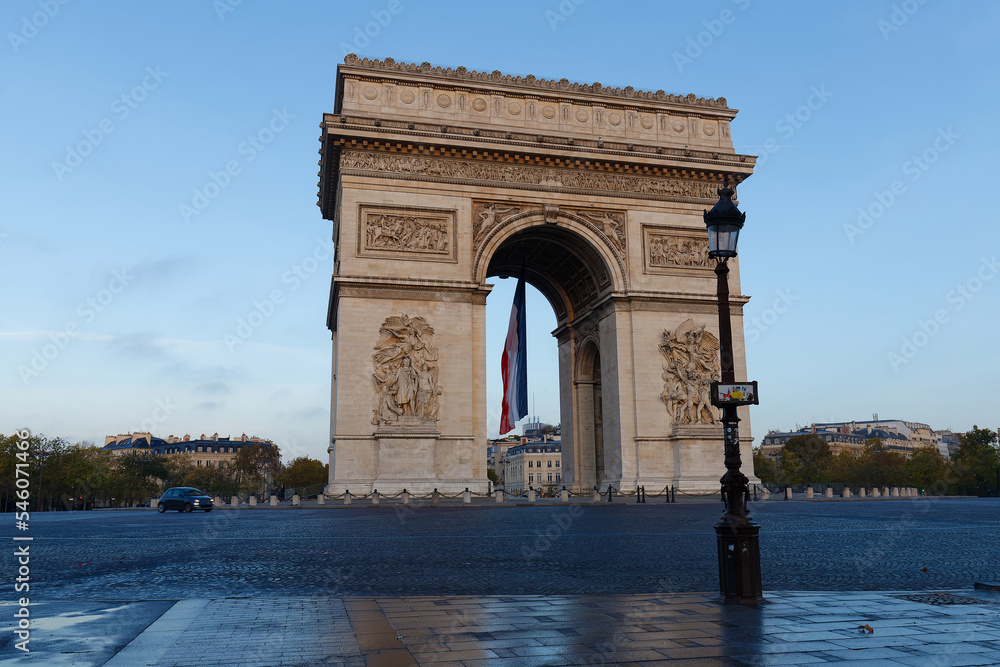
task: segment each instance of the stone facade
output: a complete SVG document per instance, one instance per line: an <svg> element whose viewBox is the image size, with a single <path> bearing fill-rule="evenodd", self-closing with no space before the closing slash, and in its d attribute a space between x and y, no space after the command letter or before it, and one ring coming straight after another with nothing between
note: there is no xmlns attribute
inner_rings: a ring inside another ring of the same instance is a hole
<svg viewBox="0 0 1000 667"><path fill-rule="evenodd" d="M319 202L324 217L332 221L336 253L328 323L334 337L329 492L428 492L485 491L486 363L501 351L485 349L486 278L517 275L523 261L528 280L545 295L556 313L561 395L562 483L575 490L611 484L618 488L677 486L690 491L717 490L722 472L722 432L711 409L699 404L702 387L718 369L707 362L717 348L716 282L701 213L715 204L724 176L738 184L752 173L754 157L735 154L728 128L737 111L717 100L475 72L348 57L338 70L335 110L322 121ZM738 262L730 262L736 376L745 374ZM745 471L751 466L748 413L741 408Z"/></svg>

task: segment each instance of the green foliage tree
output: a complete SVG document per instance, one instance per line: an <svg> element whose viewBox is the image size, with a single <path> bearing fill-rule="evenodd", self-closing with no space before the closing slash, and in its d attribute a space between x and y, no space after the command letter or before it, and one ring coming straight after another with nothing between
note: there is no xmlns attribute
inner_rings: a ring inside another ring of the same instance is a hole
<svg viewBox="0 0 1000 667"><path fill-rule="evenodd" d="M776 463L770 458L763 454L759 448L755 448L753 452L753 470L755 475L765 484L779 484Z"/></svg>
<svg viewBox="0 0 1000 667"><path fill-rule="evenodd" d="M952 456L958 475L958 487L963 494L994 495L998 492L996 478L1000 469L1000 452L997 447L998 436L996 432L989 429L981 429L975 424L973 429L958 436L960 444Z"/></svg>
<svg viewBox="0 0 1000 667"><path fill-rule="evenodd" d="M159 495L163 482L169 475L166 457L157 455L152 451L135 450L126 452L116 457L112 468L109 483L114 489L116 504L122 504L126 506L136 506L143 502L147 497Z"/></svg>
<svg viewBox="0 0 1000 667"><path fill-rule="evenodd" d="M904 486L907 480L907 475L905 470L906 460L903 454L896 452L890 451L880 438L865 439L865 444L857 463L859 486L871 487L894 486Z"/></svg>
<svg viewBox="0 0 1000 667"><path fill-rule="evenodd" d="M860 486L859 477L859 465L858 460L851 450L845 449L832 457L830 464L829 475L831 481L841 482L850 487Z"/></svg>
<svg viewBox="0 0 1000 667"><path fill-rule="evenodd" d="M820 436L813 434L804 434L791 437L783 446L780 461L780 470L787 484L806 484L829 481L830 465L832 461L832 454L828 443Z"/></svg>
<svg viewBox="0 0 1000 667"><path fill-rule="evenodd" d="M913 451L910 458L906 461L904 467L907 477L906 485L916 487L921 494L942 494L948 492L949 462L935 447L928 446L919 448Z"/></svg>
<svg viewBox="0 0 1000 667"><path fill-rule="evenodd" d="M488 479L492 482L494 486L502 485L503 483L501 476L499 476L494 468L487 468L487 475Z"/></svg>
<svg viewBox="0 0 1000 667"><path fill-rule="evenodd" d="M263 497L267 485L274 482L281 471L280 451L278 446L273 444L266 446L259 444L254 444L250 446L241 448L229 465L240 490L257 493Z"/></svg>
<svg viewBox="0 0 1000 667"><path fill-rule="evenodd" d="M329 466L320 461L303 456L292 460L276 477L276 482L286 487L297 488L318 485L327 483L329 478Z"/></svg>

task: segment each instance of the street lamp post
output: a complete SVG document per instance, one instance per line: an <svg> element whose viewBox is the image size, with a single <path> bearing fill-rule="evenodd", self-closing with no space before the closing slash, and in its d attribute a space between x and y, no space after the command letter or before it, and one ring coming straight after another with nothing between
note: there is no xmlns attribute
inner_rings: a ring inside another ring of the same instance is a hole
<svg viewBox="0 0 1000 667"><path fill-rule="evenodd" d="M709 236L709 256L717 260L716 268L721 360L721 382L712 382L712 403L721 409L724 432L724 463L727 471L720 480L725 512L716 527L721 594L725 603L756 604L763 601L759 544L759 526L748 514L749 480L741 471L741 462L737 406L758 403L756 382L737 382L735 376L728 279L729 268L726 260L737 255L736 249L739 232L745 221L745 213L741 213L732 199L734 192L725 179L723 188L718 190L719 200L711 210L703 213Z"/></svg>

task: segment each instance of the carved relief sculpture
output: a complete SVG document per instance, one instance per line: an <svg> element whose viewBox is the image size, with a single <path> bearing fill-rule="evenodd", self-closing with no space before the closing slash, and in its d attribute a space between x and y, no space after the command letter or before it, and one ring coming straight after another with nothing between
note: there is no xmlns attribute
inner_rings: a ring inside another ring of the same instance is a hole
<svg viewBox="0 0 1000 667"><path fill-rule="evenodd" d="M683 266L688 267L707 267L711 266L707 238L696 238L680 236L662 235L650 233L648 237L647 260L648 266L657 267Z"/></svg>
<svg viewBox="0 0 1000 667"><path fill-rule="evenodd" d="M520 211L518 207L507 206L501 203L491 203L487 204L477 203L474 207L473 212L474 234L474 245L478 246L482 240L492 229Z"/></svg>
<svg viewBox="0 0 1000 667"><path fill-rule="evenodd" d="M389 215L382 213L368 215L365 232L366 240L365 248L371 250L417 251L449 255L449 231L445 221L408 215Z"/></svg>
<svg viewBox="0 0 1000 667"><path fill-rule="evenodd" d="M620 214L601 211L591 214L585 213L581 213L582 216L596 224L606 237L617 247L619 251L624 251L626 244L626 237L624 220L624 216Z"/></svg>
<svg viewBox="0 0 1000 667"><path fill-rule="evenodd" d="M340 157L341 171L364 171L419 175L425 177L452 178L580 189L712 200L717 197L718 184L675 178L607 173L597 173L574 169L562 169L495 162L484 162L456 159L443 160L431 157L387 154L356 150L344 150Z"/></svg>
<svg viewBox="0 0 1000 667"><path fill-rule="evenodd" d="M408 258L435 261L454 261L456 257L454 242L456 214L454 210L385 206L370 204L359 204L359 256L389 257L402 253L408 254Z"/></svg>
<svg viewBox="0 0 1000 667"><path fill-rule="evenodd" d="M387 317L380 329L380 336L373 355L373 380L375 390L372 425L394 424L401 421L418 421L425 424L433 424L438 418L440 389L438 385L438 354L433 342L434 331L421 316L412 318L404 315Z"/></svg>
<svg viewBox="0 0 1000 667"><path fill-rule="evenodd" d="M719 351L720 347L718 339L705 329L704 325L696 326L692 319L686 319L674 332L664 331L659 348L664 360L662 376L665 382L661 397L674 424L714 424L717 420L717 410L711 405L710 392L710 382L718 379L720 370Z"/></svg>

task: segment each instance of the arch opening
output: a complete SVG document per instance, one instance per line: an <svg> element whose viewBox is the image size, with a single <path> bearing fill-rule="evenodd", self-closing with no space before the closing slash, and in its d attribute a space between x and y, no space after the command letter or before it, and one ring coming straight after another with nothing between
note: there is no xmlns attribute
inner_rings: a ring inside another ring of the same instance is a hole
<svg viewBox="0 0 1000 667"><path fill-rule="evenodd" d="M559 422L562 427L562 484L576 492L607 483L610 458L606 453L620 447L620 435L605 429L616 420L605 415L606 402L604 393L610 389L602 380L601 364L602 352L610 358L616 353L613 349L602 350L600 319L609 315L603 304L614 289L612 274L607 262L588 239L570 229L549 224L541 224L518 230L502 241L490 257L486 277L516 278L524 265L526 282L534 286L547 300L553 309L557 324L552 334L557 339L559 375ZM529 382L533 371L529 364Z"/></svg>

